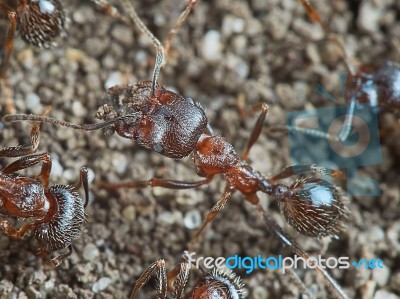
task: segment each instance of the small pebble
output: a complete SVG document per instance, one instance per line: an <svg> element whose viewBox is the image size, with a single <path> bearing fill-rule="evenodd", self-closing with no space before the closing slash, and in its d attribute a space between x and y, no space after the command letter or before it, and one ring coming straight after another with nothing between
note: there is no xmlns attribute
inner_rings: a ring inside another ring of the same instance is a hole
<svg viewBox="0 0 400 299"><path fill-rule="evenodd" d="M13 285L11 282L5 279L4 279L0 281L0 297L10 294L12 291L14 286Z"/></svg>
<svg viewBox="0 0 400 299"><path fill-rule="evenodd" d="M98 249L97 246L92 243L89 243L85 245L83 252L83 258L87 261L91 261L98 258L100 254Z"/></svg>
<svg viewBox="0 0 400 299"><path fill-rule="evenodd" d="M202 222L202 219L200 214L198 210L192 210L188 212L187 212L184 218L184 224L186 228L190 229L194 229L199 228Z"/></svg>
<svg viewBox="0 0 400 299"><path fill-rule="evenodd" d="M51 174L52 177L62 177L63 175L63 168L58 159L56 156L52 155Z"/></svg>
<svg viewBox="0 0 400 299"><path fill-rule="evenodd" d="M106 277L103 277L98 280L98 281L93 284L92 289L93 292L96 293L100 292L104 290L111 284L112 280L110 278Z"/></svg>
<svg viewBox="0 0 400 299"><path fill-rule="evenodd" d="M205 35L203 39L202 48L202 55L205 60L211 62L220 59L222 52L222 45L220 39L220 34L218 31L214 30L209 30Z"/></svg>
<svg viewBox="0 0 400 299"><path fill-rule="evenodd" d="M104 85L105 89L107 89L114 86L122 84L122 78L121 73L117 71L118 72L112 72L108 77Z"/></svg>
<svg viewBox="0 0 400 299"><path fill-rule="evenodd" d="M400 299L400 297L396 295L393 293L387 291L383 289L379 290L375 293L374 299Z"/></svg>
<svg viewBox="0 0 400 299"><path fill-rule="evenodd" d="M112 156L112 164L118 174L123 174L126 170L128 166L128 162L126 156L123 154L118 152L114 152Z"/></svg>
<svg viewBox="0 0 400 299"><path fill-rule="evenodd" d="M372 270L372 276L373 278L377 283L380 287L386 286L391 276L391 273L389 267L385 266L382 268L376 268Z"/></svg>
<svg viewBox="0 0 400 299"><path fill-rule="evenodd" d="M134 205L129 205L125 207L122 212L122 215L125 220L131 222L135 220L136 216L136 209Z"/></svg>
<svg viewBox="0 0 400 299"><path fill-rule="evenodd" d="M77 101L73 101L72 105L72 109L73 115L78 117L81 118L85 117L87 114L87 109L83 106L81 102Z"/></svg>
<svg viewBox="0 0 400 299"><path fill-rule="evenodd" d="M33 114L39 114L42 112L43 108L43 107L40 102L40 98L37 94L33 92L29 92L26 96L26 108L32 111Z"/></svg>

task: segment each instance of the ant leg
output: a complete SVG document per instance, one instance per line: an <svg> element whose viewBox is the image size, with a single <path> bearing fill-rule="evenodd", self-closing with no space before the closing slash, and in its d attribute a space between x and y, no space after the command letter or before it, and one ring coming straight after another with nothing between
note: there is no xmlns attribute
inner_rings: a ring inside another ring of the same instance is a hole
<svg viewBox="0 0 400 299"><path fill-rule="evenodd" d="M105 13L118 20L126 25L130 27L132 24L130 20L124 16L120 14L116 8L110 4L105 0L90 0L94 3Z"/></svg>
<svg viewBox="0 0 400 299"><path fill-rule="evenodd" d="M88 171L87 167L82 167L80 170L80 178L78 182L75 187L75 189L78 189L83 185L84 188L85 198L84 208L86 208L89 202L89 194Z"/></svg>
<svg viewBox="0 0 400 299"><path fill-rule="evenodd" d="M174 26L170 31L165 41L164 42L164 50L165 56L168 56L168 53L173 39L191 11L194 6L197 2L197 0L190 0L185 9L181 14L176 22Z"/></svg>
<svg viewBox="0 0 400 299"><path fill-rule="evenodd" d="M6 75L14 45L14 36L16 28L17 22L17 17L16 12L4 4L0 4L0 10L6 11L7 16L9 20L9 24L6 41L6 47L5 56L1 67L0 68L0 87L4 97L7 111L10 113L15 113L15 107L12 99L13 95L12 91L8 85L6 78Z"/></svg>
<svg viewBox="0 0 400 299"><path fill-rule="evenodd" d="M17 146L5 148L0 150L0 157L17 157L24 156L35 153L39 145L40 139L40 123L37 122L33 124L31 131L30 137L31 145L27 146ZM43 116L47 115L50 112L51 108L47 106L43 113Z"/></svg>
<svg viewBox="0 0 400 299"><path fill-rule="evenodd" d="M259 137L260 134L267 114L269 110L269 106L266 104L262 104L261 107L261 112L254 126L245 148L244 152L242 154L242 159L245 160L247 159L249 152L251 148L256 142Z"/></svg>
<svg viewBox="0 0 400 299"><path fill-rule="evenodd" d="M11 236L15 230L13 230L13 226L9 220L4 217L0 217L0 228L6 236Z"/></svg>
<svg viewBox="0 0 400 299"><path fill-rule="evenodd" d="M227 202L232 196L235 191L235 190L232 186L228 185L226 188L224 193L217 203L214 205L208 213L202 225L198 231L197 231L192 239L189 244L189 251L192 251L192 249L197 242L199 238L199 237L204 230L207 225L214 220L214 219L218 214L224 207Z"/></svg>
<svg viewBox="0 0 400 299"><path fill-rule="evenodd" d="M142 274L137 280L131 293L129 298L132 299L136 298L138 292L148 281L153 274L156 273L157 281L157 299L165 299L167 291L167 282L166 275L165 262L162 258L149 266Z"/></svg>
<svg viewBox="0 0 400 299"><path fill-rule="evenodd" d="M332 35L329 29L326 25L321 19L318 13L308 0L299 0L305 9L309 17L313 22L317 22L323 30L326 36ZM335 43L340 50L342 54L342 58L346 66L347 70L352 76L356 74L356 69L351 63L346 50L342 42L335 36L330 36L329 38Z"/></svg>
<svg viewBox="0 0 400 299"><path fill-rule="evenodd" d="M97 182L96 184L98 187L113 190L121 188L132 188L132 189L149 187L160 187L170 189L189 189L196 188L205 184L208 184L213 178L213 176L209 176L205 179L200 181L190 182L171 180L153 178L145 181L135 181L120 183L109 183L101 181Z"/></svg>
<svg viewBox="0 0 400 299"><path fill-rule="evenodd" d="M168 290L172 290L172 294L174 298L175 299L181 299L184 294L185 287L187 283L191 266L187 260L185 260L185 261L179 264L172 270L167 273L168 289Z"/></svg>
<svg viewBox="0 0 400 299"><path fill-rule="evenodd" d="M311 164L313 165L296 165L288 166L276 175L268 179L269 182L276 182L276 181L296 175L310 172L313 173L319 173L322 175L328 175L334 177L339 177L342 175L340 171L336 170L332 170L324 167L317 166L316 164Z"/></svg>
<svg viewBox="0 0 400 299"><path fill-rule="evenodd" d="M68 250L69 251L56 257L51 260L55 266L56 267L58 267L63 261L64 260L72 254L73 250L72 245L69 245L67 248Z"/></svg>
<svg viewBox="0 0 400 299"><path fill-rule="evenodd" d="M36 152L37 148L39 144L40 136L40 130L39 125L34 125L31 131L31 135L30 139L31 141L31 145L27 146L20 146L20 145L12 147L8 147L0 150L0 157L18 157L28 155L33 153Z"/></svg>
<svg viewBox="0 0 400 299"><path fill-rule="evenodd" d="M20 239L24 236L27 231L31 229L40 224L45 223L41 220L31 223L26 224L21 227L17 230L13 228L11 223L7 220L0 217L0 229L3 230L4 234L13 238Z"/></svg>
<svg viewBox="0 0 400 299"><path fill-rule="evenodd" d="M310 257L301 247L301 246L292 240L288 237L277 223L269 216L267 214L262 206L258 204L258 208L264 219L266 225L270 232L276 236L285 248L287 246L293 253L303 258L307 261ZM314 266L317 271L323 275L325 283L327 284L329 288L333 290L337 298L344 299L350 299L347 295L341 288L337 282L332 278L328 272L317 263Z"/></svg>
<svg viewBox="0 0 400 299"><path fill-rule="evenodd" d="M42 183L44 189L47 189L49 184L49 178L51 170L52 160L51 162L51 157L49 153L43 153L41 154L33 155L22 158L14 162L9 165L2 171L4 174L8 174L13 173L20 170L28 168L42 162L42 167L39 175L41 179Z"/></svg>

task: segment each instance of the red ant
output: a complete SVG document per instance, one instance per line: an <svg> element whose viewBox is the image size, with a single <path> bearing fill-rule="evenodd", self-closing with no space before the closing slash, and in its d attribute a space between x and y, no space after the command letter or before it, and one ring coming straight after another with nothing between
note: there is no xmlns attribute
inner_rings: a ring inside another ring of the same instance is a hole
<svg viewBox="0 0 400 299"><path fill-rule="evenodd" d="M161 259L151 264L141 275L137 280L131 293L130 299L136 298L139 291L148 281L155 274L157 281L157 299L165 299L168 293L172 293L173 298L178 299L182 298L205 299L240 299L244 298L243 291L244 286L240 277L236 276L232 271L223 271L215 269L210 272L204 273L190 292L186 295L184 294L189 275L192 265L185 254L183 261L167 274L165 266L165 261Z"/></svg>
<svg viewBox="0 0 400 299"><path fill-rule="evenodd" d="M36 152L39 142L40 133L39 124L34 124L31 133L31 145L10 147L0 150L0 157L22 157L0 171L0 229L8 236L19 239L24 237L28 231L32 232L39 245L36 254L42 256L67 248L68 252L62 254L52 259L53 264L57 266L72 253L72 241L79 237L84 225L86 216L84 211L88 203L88 171L85 167L81 168L79 185L83 184L85 192L85 203L83 203L78 193L71 186L61 185L49 186L49 179L52 163L50 153L30 155ZM13 176L15 172L31 167L40 163L42 164L39 176L41 182L31 178L22 176ZM18 228L13 224L16 218L32 220L22 225Z"/></svg>
<svg viewBox="0 0 400 299"><path fill-rule="evenodd" d="M4 93L5 101L8 107L8 111L14 111L14 106L12 103L12 94L6 82L7 72L12 52L13 52L15 31L18 31L21 37L27 42L36 46L48 48L53 44L53 40L59 36L63 37L66 36L65 30L66 22L66 17L63 9L62 4L59 0L0 0L0 13L5 14L9 23L6 37L5 54L3 61L0 67L0 88Z"/></svg>
<svg viewBox="0 0 400 299"><path fill-rule="evenodd" d="M343 45L335 36L333 40L340 49L347 69L347 73L346 92L345 96L350 105L341 131L339 135L340 140L345 140L349 135L351 131L351 127L353 120L353 116L357 105L363 104L370 108L372 112L376 113L380 111L399 111L400 107L400 65L392 61L385 61L382 63L374 63L362 65L358 68L352 65ZM331 33L327 26L323 23L317 11L313 8L308 0L300 0L311 20L319 23L321 27L328 37Z"/></svg>
<svg viewBox="0 0 400 299"><path fill-rule="evenodd" d="M205 228L220 212L236 190L240 191L251 204L256 205L263 215L268 228L283 244L302 257L309 258L299 245L292 241L272 219L264 211L256 194L259 190L277 200L285 220L301 234L317 238L328 236L336 237L343 228L347 210L339 190L333 185L322 179L310 177L297 180L289 186L276 182L294 175L308 173L335 176L339 176L339 172L314 165L298 165L290 166L271 178L267 178L248 164L246 160L252 147L256 142L260 134L269 108L265 103L261 107L261 112L251 134L243 154L239 156L228 141L220 136L205 133L208 124L204 111L198 104L157 84L157 80L164 56L161 44L147 29L137 16L129 1L122 1L132 19L143 32L147 34L156 46L157 56L152 81L141 82L133 86L117 86L108 90L105 99L110 102L98 110L97 117L106 120L102 123L78 125L42 116L21 114L4 116L3 120L7 122L25 120L50 123L87 131L107 128L109 133L117 132L121 136L135 140L140 144L165 156L177 159L182 158L192 153L197 174L205 179L194 182L190 182L152 178L151 180L112 184L101 182L97 184L107 189L127 188L161 187L173 189L191 189L210 183L216 174L222 174L227 182L224 194L207 215L205 221L192 240L191 245L197 240ZM347 298L347 296L325 270L317 266L317 270L321 272L330 287L334 289L336 295L341 298Z"/></svg>

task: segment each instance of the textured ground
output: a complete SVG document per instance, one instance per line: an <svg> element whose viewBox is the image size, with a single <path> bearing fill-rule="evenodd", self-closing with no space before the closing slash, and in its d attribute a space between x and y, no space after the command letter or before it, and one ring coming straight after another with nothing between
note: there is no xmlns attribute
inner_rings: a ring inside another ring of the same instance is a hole
<svg viewBox="0 0 400 299"><path fill-rule="evenodd" d="M298 2L294 0L273 1L263 0L241 1L200 1L176 38L166 65L162 70L159 82L201 103L216 133L224 135L240 152L255 120L254 115L242 120L237 105L247 107L266 101L271 107L266 126L284 124L285 112L333 105L313 92L319 82L336 97L341 96L337 71L345 69L332 42L320 41L323 35L319 27L309 22ZM124 190L113 193L91 187L93 201L87 209L90 219L85 234L74 243L75 253L56 270L33 255L30 241L11 240L0 235L0 298L126 298L135 278L152 262L164 257L170 269L178 261L192 235L207 211L223 193L224 183L218 179L210 185L200 189L179 192L160 189ZM92 123L107 83L116 82L133 82L150 79L154 62L154 50L145 37L99 12L89 1L64 1L71 19L67 39L59 41L58 47L46 50L29 47L17 37L8 81L13 89L17 113L40 113L45 105L52 105L51 116L76 123ZM362 258L382 258L386 267L382 270L336 270L330 272L352 298L400 298L400 257L399 132L391 132L382 139L383 164L365 169L364 174L380 182L383 192L380 197L351 198L348 230L338 241L332 241L322 254L327 257L349 256L350 260ZM153 153L117 136L105 138L100 131L90 133L43 125L40 152L49 151L54 159L51 180L53 184L71 184L75 182L81 166L87 166L95 172L96 178L112 182L153 177L196 180L191 159L174 161ZM389 60L400 61L400 23L400 7L396 0L356 1L350 3L337 1L318 1L318 9L331 28L343 36L349 55L359 62ZM201 256L259 255L290 255L267 231L256 209L236 193L225 209L203 235L196 251ZM249 298L299 298L300 290L292 278L277 271L256 270L250 275L237 271L243 278ZM266 174L274 174L291 162L286 134L270 136L265 132L252 150L250 159L255 167ZM187 1L178 0L134 1L139 14L156 36L164 38ZM0 139L2 147L29 142L29 124L1 125ZM320 275L312 271L298 272L312 297L327 298L333 293L325 287ZM291 233L309 253L320 254L325 243ZM204 45L214 40L210 30L215 30L220 39L219 46L213 51L204 51ZM260 195L278 222L284 224L273 202ZM390 128L396 120L392 113L382 116L381 125ZM151 287L143 292L142 298L150 298ZM0 162L3 167L10 161L3 158Z"/></svg>

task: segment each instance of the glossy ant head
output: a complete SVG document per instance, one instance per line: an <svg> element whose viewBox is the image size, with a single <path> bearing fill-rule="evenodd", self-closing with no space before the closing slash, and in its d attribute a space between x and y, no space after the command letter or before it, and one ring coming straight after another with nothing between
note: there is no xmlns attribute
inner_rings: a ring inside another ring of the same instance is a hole
<svg viewBox="0 0 400 299"><path fill-rule="evenodd" d="M152 81L146 81L133 86L119 86L109 89L105 97L106 104L99 109L96 116L100 119L108 121L116 119L115 123L112 127L108 129L107 134L115 132L123 137L135 140L141 145L153 150L165 156L176 159L182 158L190 154L195 146L201 134L205 131L207 124L207 119L204 111L199 104L188 98L182 96L166 89L160 85L156 85L154 96L152 94ZM120 119L129 115L135 116L131 118Z"/></svg>
<svg viewBox="0 0 400 299"><path fill-rule="evenodd" d="M185 295L185 289L192 266L185 255L183 261L167 274L165 266L165 261L162 259L155 262L149 266L137 280L131 293L130 299L135 299L139 291L153 275L156 276L157 282L157 299L165 299L168 292L172 293L174 298L210 299L244 299L243 290L244 286L240 278L230 271L226 272L214 269L210 272L203 274L191 292Z"/></svg>
<svg viewBox="0 0 400 299"><path fill-rule="evenodd" d="M88 172L86 168L82 168L80 174L80 183L85 187L85 204L81 199L79 195L72 187L63 185L48 187L51 167L51 158L49 153L27 155L36 152L39 141L39 127L36 123L32 130L31 137L32 146L19 146L7 148L0 150L0 157L23 157L9 165L0 172L0 228L6 235L16 238L23 238L27 232L31 231L38 242L38 255L46 255L67 248L68 252L60 255L53 259L53 263L57 266L68 256L72 253L72 243L82 232L86 218L84 210L88 202ZM15 172L28 168L37 164L42 164L40 175L41 182L28 177L14 176ZM15 227L15 220L19 221L30 220L19 227Z"/></svg>
<svg viewBox="0 0 400 299"><path fill-rule="evenodd" d="M19 4L17 12L18 18L18 30L22 38L29 43L37 46L46 47L50 46L55 38L59 36L66 36L65 30L66 18L61 2L58 0L32 0L30 1L18 1L27 3L23 4Z"/></svg>
<svg viewBox="0 0 400 299"><path fill-rule="evenodd" d="M370 64L364 65L358 68L356 74L349 74L346 85L346 99L350 100L354 98L358 103L369 105L374 112L399 110L400 108L400 66L398 63L390 61L386 61L381 64Z"/></svg>

